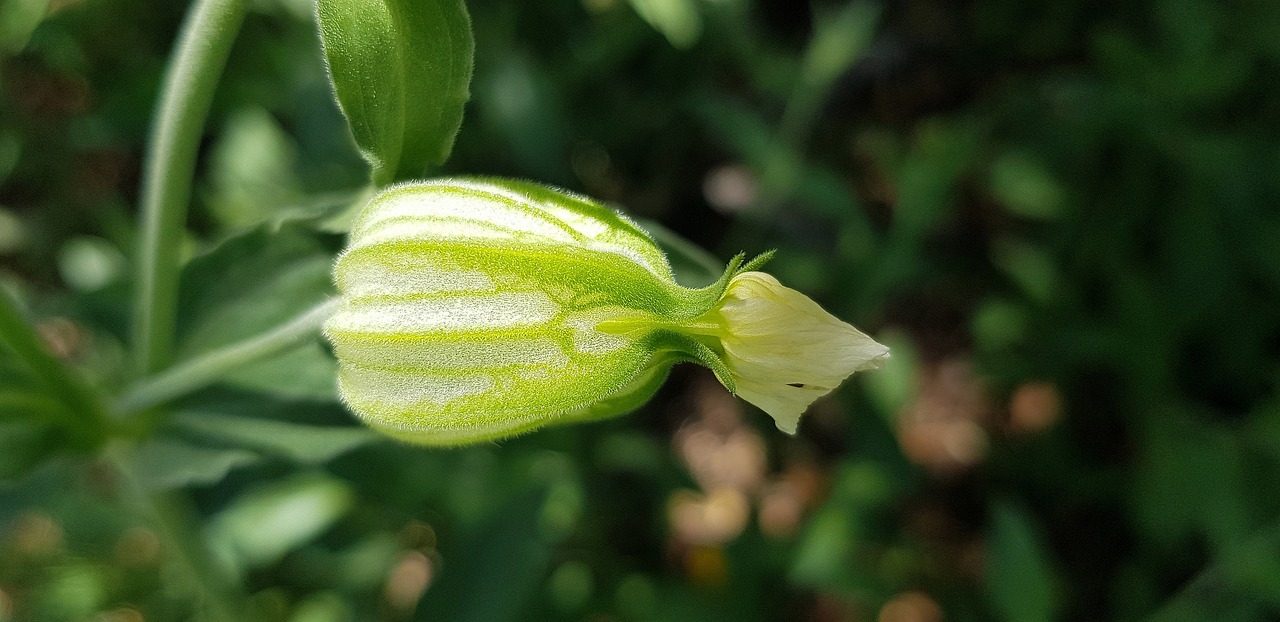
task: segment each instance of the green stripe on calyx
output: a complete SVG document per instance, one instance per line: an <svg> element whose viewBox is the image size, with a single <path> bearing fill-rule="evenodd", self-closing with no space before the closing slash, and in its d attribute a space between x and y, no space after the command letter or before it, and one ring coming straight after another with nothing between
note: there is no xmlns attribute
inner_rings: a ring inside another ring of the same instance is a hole
<svg viewBox="0 0 1280 622"><path fill-rule="evenodd" d="M349 246L338 259L334 276L344 301L325 328L340 363L339 384L344 401L367 423L401 439L426 444L455 444L499 438L549 424L608 417L634 409L654 394L675 362L691 361L710 367L725 385L771 413L783 429L792 432L803 406L794 397L776 397L767 377L769 355L751 344L786 338L760 334L775 330L781 306L747 302L742 294L774 296L752 270L769 258L767 254L743 266L743 256L735 257L717 283L698 290L677 286L663 252L644 231L621 215L587 199L525 182L477 179L448 179L391 186L370 201L351 232ZM834 388L825 370L811 386ZM783 362L788 379L804 363Z"/></svg>

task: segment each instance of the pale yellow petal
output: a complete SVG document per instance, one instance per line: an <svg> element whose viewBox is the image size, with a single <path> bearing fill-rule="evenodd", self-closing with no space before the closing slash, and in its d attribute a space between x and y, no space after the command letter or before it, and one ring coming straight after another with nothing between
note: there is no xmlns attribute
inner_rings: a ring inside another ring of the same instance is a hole
<svg viewBox="0 0 1280 622"><path fill-rule="evenodd" d="M800 417L812 402L833 390L854 372L879 368L889 356L888 348L827 312L806 296L782 285L772 276L759 272L746 272L733 277L720 307L725 332L722 337L726 363L734 378L738 395L770 414L781 431L795 433Z"/></svg>

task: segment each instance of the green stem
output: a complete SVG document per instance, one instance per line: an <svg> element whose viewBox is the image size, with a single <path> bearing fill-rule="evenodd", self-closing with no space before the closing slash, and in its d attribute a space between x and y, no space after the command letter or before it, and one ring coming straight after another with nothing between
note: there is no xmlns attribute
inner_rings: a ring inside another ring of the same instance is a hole
<svg viewBox="0 0 1280 622"><path fill-rule="evenodd" d="M140 251L134 311L134 349L140 374L152 373L166 366L171 355L176 312L180 249L198 148L217 82L226 63L233 42L247 12L248 0L196 0L187 18L167 74L151 136L144 173L141 207L142 214Z"/></svg>
<svg viewBox="0 0 1280 622"><path fill-rule="evenodd" d="M98 394L80 377L47 351L43 341L35 329L19 310L17 304L6 291L0 290L0 342L6 344L29 369L45 394L55 398L68 409L72 417L67 426L69 433L89 445L95 445L105 439L113 425Z"/></svg>
<svg viewBox="0 0 1280 622"><path fill-rule="evenodd" d="M245 365L268 357L294 346L320 329L326 319L333 314L339 303L339 299L331 299L314 307L297 317L264 333L210 352L175 366L159 374L141 381L124 393L115 406L118 412L136 412L148 409L212 384L229 373Z"/></svg>
<svg viewBox="0 0 1280 622"><path fill-rule="evenodd" d="M188 501L177 492L165 494L151 492L145 489L132 469L126 446L109 447L105 454L115 472L124 496L123 501L133 508L136 514L155 529L163 550L197 600L196 605L205 616L199 617L217 622L232 622L238 619L235 590L222 572L218 571L201 536L199 525L192 519Z"/></svg>

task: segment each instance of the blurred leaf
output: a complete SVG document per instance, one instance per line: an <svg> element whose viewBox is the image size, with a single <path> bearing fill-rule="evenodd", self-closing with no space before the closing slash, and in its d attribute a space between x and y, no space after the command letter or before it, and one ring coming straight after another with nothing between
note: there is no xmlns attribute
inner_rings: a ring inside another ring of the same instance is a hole
<svg viewBox="0 0 1280 622"><path fill-rule="evenodd" d="M388 533L377 533L338 553L336 557L342 578L340 583L349 589L358 590L373 590L383 585L387 577L387 569L393 566L397 557L403 553L403 548L399 539Z"/></svg>
<svg viewBox="0 0 1280 622"><path fill-rule="evenodd" d="M1049 554L1038 531L1027 514L1007 502L996 502L992 507L987 539L988 554L985 582L990 603L1002 619L1012 622L1046 622L1055 619L1060 603L1060 590Z"/></svg>
<svg viewBox="0 0 1280 622"><path fill-rule="evenodd" d="M693 0L629 0L632 7L641 18L662 35L675 47L682 49L690 47L699 39L702 29L702 19Z"/></svg>
<svg viewBox="0 0 1280 622"><path fill-rule="evenodd" d="M877 582L881 569L868 567L863 553L874 534L875 516L883 505L892 498L895 485L884 468L874 462L846 462L838 473L829 498L815 513L798 542L789 571L790 579L798 584L844 591L856 590Z"/></svg>
<svg viewBox="0 0 1280 622"><path fill-rule="evenodd" d="M237 568L254 568L274 564L286 553L320 535L349 510L354 502L354 494L343 481L317 473L302 473L282 480L260 485L247 491L211 519L205 534L211 548L221 559Z"/></svg>
<svg viewBox="0 0 1280 622"><path fill-rule="evenodd" d="M1064 189L1042 164L1025 153L1010 152L1001 156L991 165L990 178L991 191L1008 211L1022 217L1040 220L1047 220L1061 216L1066 200Z"/></svg>
<svg viewBox="0 0 1280 622"><path fill-rule="evenodd" d="M360 446L383 438L365 428L307 425L276 420L236 416L187 410L174 417L173 425L181 430L199 435L201 438L282 456L302 464L320 464Z"/></svg>
<svg viewBox="0 0 1280 622"><path fill-rule="evenodd" d="M500 622L521 619L524 605L540 580L548 574L554 546L562 535L557 530L543 530L540 519L547 499L546 490L532 490L519 496L492 514L489 521L457 539L440 542L443 564L438 581L432 584L421 601L415 615L416 620L447 620L459 622Z"/></svg>
<svg viewBox="0 0 1280 622"><path fill-rule="evenodd" d="M299 202L302 194L293 168L296 157L296 148L288 135L284 133L268 112L258 108L245 108L232 115L214 146L210 162L208 202L214 215L222 224L231 228L242 228L262 222L281 210Z"/></svg>
<svg viewBox="0 0 1280 622"><path fill-rule="evenodd" d="M54 428L46 424L29 421L9 421L0 416L0 480L7 480L20 477L28 473L54 453L59 446Z"/></svg>
<svg viewBox="0 0 1280 622"><path fill-rule="evenodd" d="M310 233L298 224L283 224L278 229L264 225L226 240L205 254L193 259L183 271L179 307L179 351L183 359L266 332L287 322L330 297L332 251L319 235ZM293 397L335 400L336 363L325 350L315 344L296 348L280 356L249 365L229 375L225 383Z"/></svg>
<svg viewBox="0 0 1280 622"><path fill-rule="evenodd" d="M117 247L105 239L88 236L80 236L68 240L61 248L58 257L58 267L64 281L74 289L86 292L99 290L116 281L121 277L127 265L127 260Z"/></svg>
<svg viewBox="0 0 1280 622"><path fill-rule="evenodd" d="M1058 270L1051 257L1042 249L1029 243L1012 240L998 240L993 244L992 261L1000 268L1033 300L1040 303L1048 303L1054 296L1058 280Z"/></svg>
<svg viewBox="0 0 1280 622"><path fill-rule="evenodd" d="M413 0L319 0L317 13L322 41L335 93L363 156L371 163L373 180L379 187L394 181L421 177L427 166L442 164L449 156L469 95L474 48L469 15L462 0L417 1Z"/></svg>
<svg viewBox="0 0 1280 622"><path fill-rule="evenodd" d="M4 183L12 172L18 162L22 149L21 144L16 136L7 132L0 131L0 184ZM19 224L16 218L6 210L0 208L0 253L11 252L16 246L14 238ZM17 0L17 4L22 4L25 0ZM37 0L41 3L46 0Z"/></svg>
<svg viewBox="0 0 1280 622"><path fill-rule="evenodd" d="M790 571L790 580L800 585L831 588L840 585L853 552L853 540L858 531L857 519L838 507L823 507L808 522L806 531L795 552Z"/></svg>
<svg viewBox="0 0 1280 622"><path fill-rule="evenodd" d="M325 591L309 595L297 605L289 618L289 622L344 622L354 619L354 613L351 608L339 594L331 591Z"/></svg>
<svg viewBox="0 0 1280 622"><path fill-rule="evenodd" d="M805 55L803 70L803 80L811 87L824 88L852 65L869 45L875 32L880 12L878 4L866 1L854 1L847 4L832 15L818 20L815 35Z"/></svg>
<svg viewBox="0 0 1280 622"><path fill-rule="evenodd" d="M868 374L862 377L868 396L879 412L891 424L916 394L920 370L920 362L915 345L905 333L890 331L876 336L890 349L891 357L885 364L884 368L875 374Z"/></svg>
<svg viewBox="0 0 1280 622"><path fill-rule="evenodd" d="M894 226L908 241L920 236L947 214L953 203L956 183L969 166L982 138L982 131L976 124L954 121L932 120L922 124L912 150L897 167L897 200ZM891 167L893 163L885 163L886 167Z"/></svg>
<svg viewBox="0 0 1280 622"><path fill-rule="evenodd" d="M1129 499L1134 506L1135 517L1151 541L1169 549L1177 549L1203 537L1217 549L1238 541L1247 534L1250 521L1249 500L1245 493L1243 474L1247 463L1234 436L1201 423L1186 413L1160 409L1159 425L1151 425L1146 431L1141 453L1134 467L1134 485Z"/></svg>
<svg viewBox="0 0 1280 622"><path fill-rule="evenodd" d="M248 365L223 377L221 382L241 388L279 395L287 398L314 399L336 401L336 362L323 345L318 334L315 340L266 360Z"/></svg>
<svg viewBox="0 0 1280 622"><path fill-rule="evenodd" d="M44 20L50 0L0 0L0 54L7 55L17 53L26 46L29 38L35 29ZM0 181L3 181L4 175L0 173Z"/></svg>
<svg viewBox="0 0 1280 622"><path fill-rule="evenodd" d="M176 439L159 437L138 445L130 455L131 472L135 473L140 485L148 490L157 491L196 486L205 486L220 482L233 469L258 462L262 459L258 454L241 449L204 447Z"/></svg>
<svg viewBox="0 0 1280 622"><path fill-rule="evenodd" d="M1202 620L1237 620L1242 621L1271 619L1280 606L1280 529L1274 524L1253 534L1247 539L1233 545L1218 558L1191 578L1147 620L1151 622L1194 622Z"/></svg>
<svg viewBox="0 0 1280 622"><path fill-rule="evenodd" d="M96 610L104 605L107 598L107 578L103 568L84 561L73 561L53 569L53 574L48 581L40 586L40 592L35 596L44 605L40 608L53 619L69 620L76 619L87 619Z"/></svg>
<svg viewBox="0 0 1280 622"><path fill-rule="evenodd" d="M1007 348L1020 342L1026 335L1030 321L1028 310L1014 301L994 298L983 302L974 313L971 323L971 331L979 345L988 352Z"/></svg>

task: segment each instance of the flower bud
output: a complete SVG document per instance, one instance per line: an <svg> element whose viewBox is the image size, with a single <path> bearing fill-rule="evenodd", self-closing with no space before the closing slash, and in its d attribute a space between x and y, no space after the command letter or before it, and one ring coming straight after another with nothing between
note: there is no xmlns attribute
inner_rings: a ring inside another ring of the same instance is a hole
<svg viewBox="0 0 1280 622"><path fill-rule="evenodd" d="M432 445L449 445L500 438L546 425L609 417L633 410L651 397L676 362L696 362L711 368L724 385L772 415L784 431L793 432L807 404L835 388L851 372L877 366L888 350L766 274L750 271L765 258L744 265L738 256L716 283L698 290L677 285L665 256L651 238L630 220L590 200L534 184L514 181L449 179L392 186L373 198L359 217L334 271L343 305L324 327L340 364L339 385L343 400L368 424L403 440Z"/></svg>

